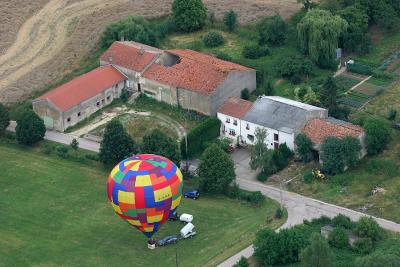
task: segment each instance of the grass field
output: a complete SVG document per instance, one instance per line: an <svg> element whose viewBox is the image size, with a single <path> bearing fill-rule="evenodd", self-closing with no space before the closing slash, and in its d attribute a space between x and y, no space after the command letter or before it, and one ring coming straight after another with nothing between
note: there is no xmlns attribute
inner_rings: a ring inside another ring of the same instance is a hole
<svg viewBox="0 0 400 267"><path fill-rule="evenodd" d="M108 171L99 166L87 164L82 164L52 156L44 155L36 149L29 149L2 142L0 146L0 186L1 190L0 199L0 266L175 266L175 252L178 252L179 266L213 266L253 242L255 232L262 227L277 227L284 222L272 219L278 203L270 201L258 208L223 197L203 197L196 201L184 199L178 211L194 214L198 236L189 240L184 240L175 245L150 251L147 247L144 235L129 226L114 214L106 196L105 185ZM154 237L158 239L171 234L177 234L182 226L180 222L167 222Z"/></svg>

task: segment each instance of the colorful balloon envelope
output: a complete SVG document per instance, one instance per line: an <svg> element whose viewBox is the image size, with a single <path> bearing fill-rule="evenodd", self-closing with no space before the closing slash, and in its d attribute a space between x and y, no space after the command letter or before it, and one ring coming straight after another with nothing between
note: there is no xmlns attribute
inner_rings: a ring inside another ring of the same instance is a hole
<svg viewBox="0 0 400 267"><path fill-rule="evenodd" d="M120 162L111 172L107 182L107 186L108 198L117 215L142 232L149 238L158 231L159 227L175 212L179 205L182 198L183 181L181 172L175 164L166 158L161 156L149 154L142 154L133 156Z"/></svg>

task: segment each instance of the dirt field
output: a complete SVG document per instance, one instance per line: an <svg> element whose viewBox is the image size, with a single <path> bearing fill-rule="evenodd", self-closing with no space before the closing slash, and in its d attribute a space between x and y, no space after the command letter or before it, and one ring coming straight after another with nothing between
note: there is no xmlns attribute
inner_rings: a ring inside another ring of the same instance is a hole
<svg viewBox="0 0 400 267"><path fill-rule="evenodd" d="M140 15L146 17L156 17L168 14L173 0L39 0L32 1L9 0L0 3L0 61L0 101L7 103L15 102L29 98L33 92L42 88L49 83L59 80L67 73L72 71L89 51L95 47L102 31L107 24L124 16L133 15ZM287 18L299 8L295 0L284 0L280 1L270 0L204 0L208 7L220 18L227 9L231 8L239 13L241 23L251 22L261 17L278 13Z"/></svg>

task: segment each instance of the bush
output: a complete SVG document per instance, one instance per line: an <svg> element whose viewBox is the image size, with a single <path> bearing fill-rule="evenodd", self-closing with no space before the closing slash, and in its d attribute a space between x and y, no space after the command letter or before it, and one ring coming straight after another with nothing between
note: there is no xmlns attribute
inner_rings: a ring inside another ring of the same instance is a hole
<svg viewBox="0 0 400 267"><path fill-rule="evenodd" d="M130 96L130 95L127 89L124 88L121 92L120 98L124 104L125 103L128 101L128 100Z"/></svg>
<svg viewBox="0 0 400 267"><path fill-rule="evenodd" d="M67 158L69 155L69 151L68 147L61 145L60 145L56 147L56 152L59 157L63 158Z"/></svg>
<svg viewBox="0 0 400 267"><path fill-rule="evenodd" d="M250 93L248 89L246 88L242 90L241 93L241 98L245 100L249 100L250 96Z"/></svg>
<svg viewBox="0 0 400 267"><path fill-rule="evenodd" d="M232 266L235 267L248 267L249 265L249 264L246 258L242 256L239 261L240 262L238 262L234 265Z"/></svg>
<svg viewBox="0 0 400 267"><path fill-rule="evenodd" d="M74 138L70 144L71 148L75 150L77 150L79 147L79 141L78 143L77 139Z"/></svg>
<svg viewBox="0 0 400 267"><path fill-rule="evenodd" d="M367 254L371 253L374 249L374 245L371 239L369 238L364 238L354 241L353 246L353 250L358 253L361 254Z"/></svg>
<svg viewBox="0 0 400 267"><path fill-rule="evenodd" d="M355 232L358 236L367 238L371 238L371 240L375 241L380 240L383 234L383 230L382 229L374 219L369 217L362 217L356 224L355 228Z"/></svg>
<svg viewBox="0 0 400 267"><path fill-rule="evenodd" d="M256 44L250 44L252 45L248 45L244 46L242 53L243 57L247 58L248 59L257 59L264 56L270 55L270 51L268 47L266 46L260 46Z"/></svg>
<svg viewBox="0 0 400 267"><path fill-rule="evenodd" d="M301 82L303 76L308 76L312 75L314 67L312 61L304 57L296 55L288 55L290 56L285 56L279 59L279 64L275 67L279 75L290 80L294 84Z"/></svg>
<svg viewBox="0 0 400 267"><path fill-rule="evenodd" d="M187 136L188 144L188 152L186 155L185 141L183 138L181 142L182 158L189 158L199 154L203 151L203 144L212 140L219 137L221 124L220 120L216 118L208 118L199 124L189 132Z"/></svg>
<svg viewBox="0 0 400 267"><path fill-rule="evenodd" d="M333 226L337 227L341 227L345 229L351 229L353 228L353 224L350 219L350 218L341 214L339 214L333 218L332 221Z"/></svg>
<svg viewBox="0 0 400 267"><path fill-rule="evenodd" d="M1 133L8 127L10 119L10 117L8 109L1 103L0 104L0 133Z"/></svg>
<svg viewBox="0 0 400 267"><path fill-rule="evenodd" d="M347 66L347 70L351 72L363 75L372 75L373 71L369 66L364 65L357 63L353 63L355 64L348 64Z"/></svg>
<svg viewBox="0 0 400 267"><path fill-rule="evenodd" d="M355 265L355 267L399 267L400 257L394 254L388 253L385 251L377 251L365 257L356 258Z"/></svg>
<svg viewBox="0 0 400 267"><path fill-rule="evenodd" d="M330 245L334 247L343 249L349 246L349 238L348 234L344 228L340 227L335 227L331 233L330 232L328 240Z"/></svg>
<svg viewBox="0 0 400 267"><path fill-rule="evenodd" d="M35 113L31 110L26 110L20 115L17 120L16 133L16 138L19 144L32 145L42 140L45 134L46 130L43 120Z"/></svg>
<svg viewBox="0 0 400 267"><path fill-rule="evenodd" d="M365 121L364 127L366 134L366 141L368 154L373 155L378 154L384 150L390 139L390 129L388 125L383 119L371 117Z"/></svg>
<svg viewBox="0 0 400 267"><path fill-rule="evenodd" d="M397 116L397 110L391 109L388 113L388 119L392 121L395 121Z"/></svg>
<svg viewBox="0 0 400 267"><path fill-rule="evenodd" d="M266 18L259 23L258 27L259 37L260 35L259 43L262 45L269 43L275 45L283 44L285 40L287 27L286 23L280 16L276 15L276 16Z"/></svg>
<svg viewBox="0 0 400 267"><path fill-rule="evenodd" d="M239 199L250 203L257 206L261 205L265 200L265 198L260 191L254 192L240 190L238 196Z"/></svg>
<svg viewBox="0 0 400 267"><path fill-rule="evenodd" d="M280 219L282 218L284 214L283 209L279 208L278 208L275 213L275 218Z"/></svg>
<svg viewBox="0 0 400 267"><path fill-rule="evenodd" d="M344 160L345 153L342 140L336 137L327 137L321 146L320 156L323 162L323 166L324 170L328 172L328 174L338 174L343 172L345 167L345 158Z"/></svg>
<svg viewBox="0 0 400 267"><path fill-rule="evenodd" d="M376 70L375 69L372 73L373 77L378 78L376 79L387 80L392 80L396 78L396 74L394 73L387 72Z"/></svg>
<svg viewBox="0 0 400 267"><path fill-rule="evenodd" d="M366 170L371 173L377 175L384 175L390 177L395 177L399 174L399 170L396 163L392 160L386 159L372 159L367 162L366 166Z"/></svg>
<svg viewBox="0 0 400 267"><path fill-rule="evenodd" d="M312 152L313 146L312 142L308 136L304 134L298 134L295 139L295 144L297 147L296 151L298 155L299 158L304 162L308 162L312 160L313 156Z"/></svg>
<svg viewBox="0 0 400 267"><path fill-rule="evenodd" d="M228 30L232 32L236 28L237 24L237 14L232 10L229 11L224 13L224 18L223 20L225 25L228 29Z"/></svg>
<svg viewBox="0 0 400 267"><path fill-rule="evenodd" d="M41 150L44 154L49 155L53 152L54 152L54 147L53 145L49 143L45 143L42 147Z"/></svg>
<svg viewBox="0 0 400 267"><path fill-rule="evenodd" d="M85 158L89 160L95 161L99 161L99 156L96 154L85 154Z"/></svg>
<svg viewBox="0 0 400 267"><path fill-rule="evenodd" d="M220 33L215 31L212 31L208 33L203 37L203 42L205 46L210 48L215 47L217 47L223 44L224 44L224 38Z"/></svg>
<svg viewBox="0 0 400 267"><path fill-rule="evenodd" d="M172 13L174 21L179 30L186 32L192 32L201 29L205 25L207 18L207 9L201 0L174 0L172 7Z"/></svg>
<svg viewBox="0 0 400 267"><path fill-rule="evenodd" d="M313 182L314 178L313 174L310 172L308 172L303 175L303 179L305 183L309 184Z"/></svg>
<svg viewBox="0 0 400 267"><path fill-rule="evenodd" d="M231 56L226 53L220 51L216 51L218 52L214 52L216 53L213 55L219 59L227 61L231 61L233 60Z"/></svg>

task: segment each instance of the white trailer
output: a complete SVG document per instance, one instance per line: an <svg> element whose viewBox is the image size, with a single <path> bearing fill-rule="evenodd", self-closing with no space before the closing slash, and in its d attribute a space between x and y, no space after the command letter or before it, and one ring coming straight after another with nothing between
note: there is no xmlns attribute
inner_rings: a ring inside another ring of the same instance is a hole
<svg viewBox="0 0 400 267"><path fill-rule="evenodd" d="M187 223L191 223L193 220L193 215L184 213L182 214L181 214L180 218L179 216L180 221Z"/></svg>
<svg viewBox="0 0 400 267"><path fill-rule="evenodd" d="M196 236L195 226L191 223L187 223L180 231L181 237L187 239L185 238L190 238L194 236L195 234Z"/></svg>

